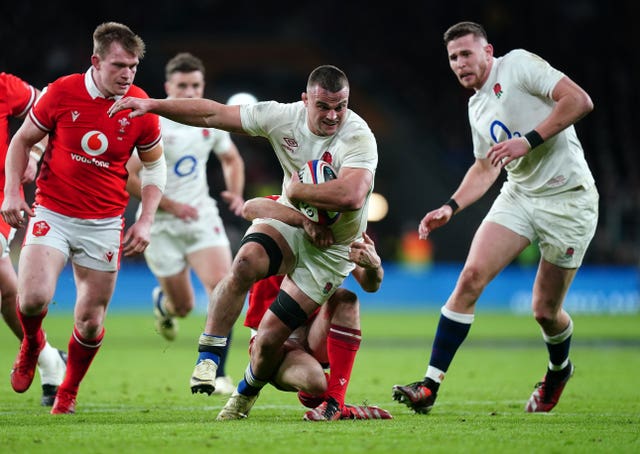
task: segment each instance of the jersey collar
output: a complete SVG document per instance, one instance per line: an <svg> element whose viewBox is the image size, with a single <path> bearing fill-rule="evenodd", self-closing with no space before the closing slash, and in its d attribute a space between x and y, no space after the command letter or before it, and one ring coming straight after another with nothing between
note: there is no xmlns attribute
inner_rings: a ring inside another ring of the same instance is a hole
<svg viewBox="0 0 640 454"><path fill-rule="evenodd" d="M92 76L93 66L86 71L84 79L86 89L89 94L94 100L99 97L104 99L105 97L98 88L95 83ZM107 99L112 99L116 101L122 98L124 96L118 95L111 97Z"/></svg>

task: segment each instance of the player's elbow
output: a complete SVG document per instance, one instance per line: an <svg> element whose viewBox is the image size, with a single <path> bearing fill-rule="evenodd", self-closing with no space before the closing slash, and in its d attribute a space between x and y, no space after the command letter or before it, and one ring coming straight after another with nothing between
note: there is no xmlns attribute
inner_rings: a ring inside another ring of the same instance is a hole
<svg viewBox="0 0 640 454"><path fill-rule="evenodd" d="M249 221L251 221L257 217L256 205L257 205L256 201L252 199L252 200L245 201L242 208L242 212L241 214L243 218Z"/></svg>
<svg viewBox="0 0 640 454"><path fill-rule="evenodd" d="M342 206L342 211L355 211L361 209L364 205L366 198L355 192L350 193L345 193L342 198L340 202L341 208Z"/></svg>

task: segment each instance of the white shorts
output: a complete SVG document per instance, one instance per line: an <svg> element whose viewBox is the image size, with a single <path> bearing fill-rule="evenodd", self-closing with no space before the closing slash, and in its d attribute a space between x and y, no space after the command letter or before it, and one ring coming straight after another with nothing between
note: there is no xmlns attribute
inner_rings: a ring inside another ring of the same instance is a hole
<svg viewBox="0 0 640 454"><path fill-rule="evenodd" d="M147 264L155 276L162 277L172 276L185 269L188 265L186 258L190 253L211 247L229 247L229 241L222 221L216 207L207 207L199 211L199 219L187 222L173 216L169 217L156 217L151 229L151 241L144 253Z"/></svg>
<svg viewBox="0 0 640 454"><path fill-rule="evenodd" d="M124 225L124 218L120 216L101 219L84 219L69 217L60 214L38 205L34 207L35 216L29 219L29 223L26 230L23 247L36 244L49 246L59 250L74 263L90 269L102 271L115 271L119 269L121 254L121 242Z"/></svg>
<svg viewBox="0 0 640 454"><path fill-rule="evenodd" d="M342 283L355 266L349 259L349 246L341 245L334 245L324 249L319 249L307 240L304 229L292 226L273 219L256 219L252 223L270 225L281 233L296 257L295 269L289 275L295 284L310 298L320 305L325 303Z"/></svg>
<svg viewBox="0 0 640 454"><path fill-rule="evenodd" d="M4 258L10 255L10 246L17 230L11 227L8 232L7 236L0 234L0 258Z"/></svg>
<svg viewBox="0 0 640 454"><path fill-rule="evenodd" d="M529 239L532 243L537 240L543 259L562 268L577 268L581 265L588 246L595 233L598 217L598 207L599 195L594 185L575 188L555 195L536 197L526 196L513 189L509 184L505 184L483 221L490 221L501 225Z"/></svg>

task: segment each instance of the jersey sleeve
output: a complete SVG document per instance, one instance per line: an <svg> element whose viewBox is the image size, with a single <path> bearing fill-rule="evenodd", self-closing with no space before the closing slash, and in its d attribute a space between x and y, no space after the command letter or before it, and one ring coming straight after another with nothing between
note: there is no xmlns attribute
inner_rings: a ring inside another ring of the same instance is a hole
<svg viewBox="0 0 640 454"><path fill-rule="evenodd" d="M10 110L10 115L15 117L22 118L34 104L36 97L36 89L15 75L3 73L2 75L5 80L6 94L6 102L8 103Z"/></svg>
<svg viewBox="0 0 640 454"><path fill-rule="evenodd" d="M264 101L253 104L240 105L240 109L241 121L243 130L249 135L253 136L268 137L269 131L265 128L264 124L272 124L270 119L274 118L282 117L281 112L281 108L282 104L275 101ZM262 123L257 119L262 119L263 123Z"/></svg>
<svg viewBox="0 0 640 454"><path fill-rule="evenodd" d="M211 129L210 131L214 138L213 149L214 153L218 156L226 154L229 150L232 144L232 141L230 133L226 131L215 129Z"/></svg>
<svg viewBox="0 0 640 454"><path fill-rule="evenodd" d="M358 126L356 130L345 138L344 142L349 151L345 156L345 158L340 167L363 168L370 170L375 176L378 160L377 147L377 143L374 136L370 130L365 130L363 126Z"/></svg>
<svg viewBox="0 0 640 454"><path fill-rule="evenodd" d="M140 153L150 150L160 142L162 137L159 117L155 114L151 114L147 113L141 117L144 126L141 129L141 134L136 143L136 147Z"/></svg>
<svg viewBox="0 0 640 454"><path fill-rule="evenodd" d="M50 132L54 128L56 107L57 107L59 96L58 90L55 84L49 84L42 92L40 97L38 98L33 107L29 112L29 115L31 119L38 128L46 132Z"/></svg>
<svg viewBox="0 0 640 454"><path fill-rule="evenodd" d="M547 61L535 54L522 49L518 49L509 53L508 57L511 61L509 66L514 72L513 76L515 80L519 80L523 89L535 96L544 97L551 99L553 90L558 82L564 77L564 73L552 67Z"/></svg>

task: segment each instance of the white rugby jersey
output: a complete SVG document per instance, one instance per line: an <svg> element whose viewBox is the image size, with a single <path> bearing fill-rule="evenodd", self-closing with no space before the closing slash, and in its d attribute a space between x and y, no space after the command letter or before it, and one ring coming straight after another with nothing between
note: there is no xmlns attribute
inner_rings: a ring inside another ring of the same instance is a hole
<svg viewBox="0 0 640 454"><path fill-rule="evenodd" d="M206 169L207 161L212 150L217 156L226 153L231 146L231 138L229 132L211 128L202 128L184 125L161 116L161 128L163 136L164 152L167 165L167 181L164 193L173 200L195 206L201 205L206 198L210 200ZM158 215L164 214L159 210Z"/></svg>
<svg viewBox="0 0 640 454"><path fill-rule="evenodd" d="M341 167L362 168L370 170L375 177L378 159L376 139L365 121L353 111L349 110L345 113L342 124L336 133L330 136L317 136L310 131L307 124L307 111L302 100L295 103L279 103L272 100L249 105L242 105L240 110L243 129L247 134L268 138L284 171L283 186L279 202L291 207L292 205L286 196L284 188L293 173L298 171L308 160L322 159L328 162L339 172ZM331 226L337 244L347 244L359 237L366 228L369 197L373 189L373 184L362 209L342 213L338 221Z"/></svg>
<svg viewBox="0 0 640 454"><path fill-rule="evenodd" d="M538 56L522 49L516 49L499 58L494 58L491 72L483 87L470 98L468 108L475 158L484 159L491 145L515 136L522 136L533 129L549 115L554 105L551 95L555 86L564 75ZM521 192L532 195L548 195L583 185L593 184L593 177L585 159L583 149L572 125L521 157L506 166L508 183L513 185Z"/></svg>

